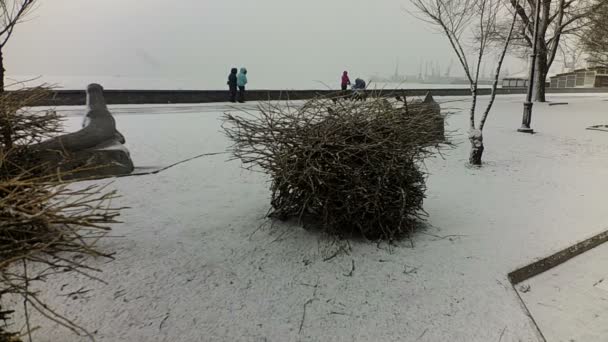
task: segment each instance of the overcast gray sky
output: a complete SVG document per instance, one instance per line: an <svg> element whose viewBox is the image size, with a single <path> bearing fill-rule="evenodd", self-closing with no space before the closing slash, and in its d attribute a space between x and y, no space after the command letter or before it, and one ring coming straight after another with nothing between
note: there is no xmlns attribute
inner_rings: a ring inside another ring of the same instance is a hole
<svg viewBox="0 0 608 342"><path fill-rule="evenodd" d="M230 66L245 66L249 69L251 85L255 87L296 87L316 81L336 82L342 70L349 70L353 76L369 77L375 73L392 74L397 58L404 73L417 73L421 62L437 61L446 67L454 57L445 39L423 23L409 15L405 9L410 6L407 0L101 0L41 0L38 9L18 28L6 50L8 75L80 76L94 78L101 75L131 78L185 79L197 80L195 85L204 88L223 88Z"/></svg>

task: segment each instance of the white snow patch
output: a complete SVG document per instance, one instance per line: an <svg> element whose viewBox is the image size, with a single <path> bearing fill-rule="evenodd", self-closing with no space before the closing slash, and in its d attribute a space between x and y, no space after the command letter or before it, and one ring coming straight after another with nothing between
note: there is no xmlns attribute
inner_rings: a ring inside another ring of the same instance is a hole
<svg viewBox="0 0 608 342"><path fill-rule="evenodd" d="M482 131L478 129L473 129L469 130L469 139L472 140L479 140L481 139L483 135L482 136Z"/></svg>
<svg viewBox="0 0 608 342"><path fill-rule="evenodd" d="M429 214L429 229L414 235L414 249L407 240L393 246L352 240L352 252L323 261L344 245L290 223L278 223L273 227L261 225L269 204L268 179L264 175L245 171L227 155L197 159L154 176L128 177L115 180L113 184L123 196L116 204L132 207L122 217L124 223L114 227L114 235L125 237L103 241L104 249L117 252L115 262L91 261L92 265L102 269L107 286L69 275L49 279L43 293L67 292L86 286L96 290L91 298L48 297L51 306L95 332L98 341L498 341L504 330L502 341L540 341L506 277L509 272L605 229L608 215L604 205L608 186L608 134L584 129L593 124L608 123L606 96L549 96L553 101L568 98L569 106L535 105L532 126L538 133L533 136L516 132L521 122L523 96L499 97L485 129L485 166L479 169L465 168L470 146L467 142L468 102L450 102L449 107L461 107L463 112L450 116L448 130L457 130L457 147L444 158L429 159L426 164L430 173L425 209ZM136 166L166 165L202 153L224 151L230 143L221 131L219 117L227 108L215 104L215 110L167 115L144 115L151 107L131 108L134 113L116 116L119 131L124 134ZM36 335L43 341L77 341L81 339L35 315ZM77 129L76 118L68 118L73 128ZM302 324L304 304L308 302L306 316ZM354 260L355 271L348 277Z"/></svg>
<svg viewBox="0 0 608 342"><path fill-rule="evenodd" d="M531 279L525 282L531 288L528 292L520 294L542 331L547 341L568 341L605 342L608 336L608 293L608 289L604 283L608 281L608 242L569 261Z"/></svg>

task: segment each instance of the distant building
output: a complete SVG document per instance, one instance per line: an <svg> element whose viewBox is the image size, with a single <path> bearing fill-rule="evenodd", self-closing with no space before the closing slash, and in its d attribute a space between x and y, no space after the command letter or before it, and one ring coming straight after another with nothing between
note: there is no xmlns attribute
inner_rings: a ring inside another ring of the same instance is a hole
<svg viewBox="0 0 608 342"><path fill-rule="evenodd" d="M559 74L552 77L550 79L551 88L599 88L608 87L608 68L600 67L592 67L594 68L581 69L575 70L571 72Z"/></svg>
<svg viewBox="0 0 608 342"><path fill-rule="evenodd" d="M502 79L502 88L511 89L527 89L529 85L529 82L527 77L521 76L513 76L509 77L506 77ZM547 88L551 87L551 86L550 82L546 82L546 86Z"/></svg>
<svg viewBox="0 0 608 342"><path fill-rule="evenodd" d="M529 83L527 78L515 77L506 77L502 79L502 88L527 88Z"/></svg>

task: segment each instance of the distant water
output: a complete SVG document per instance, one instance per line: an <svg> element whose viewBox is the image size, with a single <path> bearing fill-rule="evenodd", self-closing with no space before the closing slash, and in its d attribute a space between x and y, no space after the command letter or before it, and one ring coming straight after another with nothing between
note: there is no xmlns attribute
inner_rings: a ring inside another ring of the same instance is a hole
<svg viewBox="0 0 608 342"><path fill-rule="evenodd" d="M469 84L437 84L415 83L407 83L409 82L401 83L377 83L373 82L370 86L382 89L382 88L391 89L444 89L465 88L469 88ZM479 88L490 88L490 85L480 85Z"/></svg>
<svg viewBox="0 0 608 342"><path fill-rule="evenodd" d="M209 82L209 80L193 79L177 79L111 76L49 76L40 77L32 76L7 76L7 84L15 84L9 88L13 89L24 86L36 86L43 83L59 89L84 89L89 83L98 83L103 85L105 89L136 89L159 90L222 90L226 88L225 81ZM250 78L250 89L260 89L313 90L338 89L339 85L335 82L309 81L295 82L287 84L270 80L258 80ZM467 84L443 84L401 83L377 83L373 82L368 86L373 89L427 89L450 88L469 88ZM16 83L16 82L30 81L25 83Z"/></svg>

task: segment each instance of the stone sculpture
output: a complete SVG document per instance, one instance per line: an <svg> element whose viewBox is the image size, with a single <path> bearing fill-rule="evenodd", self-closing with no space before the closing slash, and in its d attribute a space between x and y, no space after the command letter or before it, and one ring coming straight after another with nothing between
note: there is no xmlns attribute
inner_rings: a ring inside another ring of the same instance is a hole
<svg viewBox="0 0 608 342"><path fill-rule="evenodd" d="M130 174L135 169L128 150L125 146L125 138L116 128L115 120L107 107L103 92L103 86L96 84L90 84L86 90L86 96L87 111L84 117L82 128L77 132L61 135L34 146L34 150L39 161L43 164L46 173L58 173L65 174L65 178L96 178Z"/></svg>

